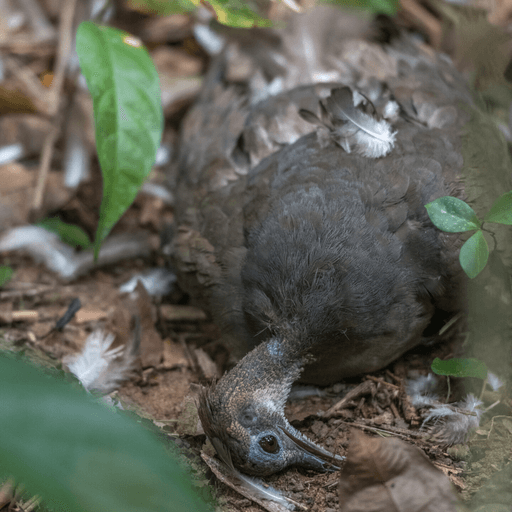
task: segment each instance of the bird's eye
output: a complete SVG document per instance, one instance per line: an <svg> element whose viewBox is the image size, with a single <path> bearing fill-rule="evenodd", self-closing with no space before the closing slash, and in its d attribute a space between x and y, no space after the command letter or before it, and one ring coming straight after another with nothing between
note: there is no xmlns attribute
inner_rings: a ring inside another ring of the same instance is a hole
<svg viewBox="0 0 512 512"><path fill-rule="evenodd" d="M263 450L268 453L277 453L279 450L279 444L276 438L277 437L275 437L271 435L267 435L267 436L262 437L259 442L260 445Z"/></svg>

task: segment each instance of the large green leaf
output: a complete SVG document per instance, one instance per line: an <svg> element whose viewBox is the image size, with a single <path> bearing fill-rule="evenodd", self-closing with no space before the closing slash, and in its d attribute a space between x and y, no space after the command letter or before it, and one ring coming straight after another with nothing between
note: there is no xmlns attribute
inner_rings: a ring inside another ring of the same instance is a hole
<svg viewBox="0 0 512 512"><path fill-rule="evenodd" d="M45 374L42 370L20 360L0 354L0 478L12 477L30 492L41 495L49 506L56 511L119 512L188 512L192 511L205 512L209 508L199 498L192 486L187 473L166 450L166 446L148 431L121 413L116 413L95 401L92 396L68 383Z"/></svg>
<svg viewBox="0 0 512 512"><path fill-rule="evenodd" d="M425 205L428 214L434 225L443 231L448 232L462 232L477 229L479 229L481 224L473 209L463 201L457 198L449 196L445 196L437 199Z"/></svg>
<svg viewBox="0 0 512 512"><path fill-rule="evenodd" d="M138 39L120 30L99 26L91 22L83 22L78 29L76 46L81 68L93 100L97 151L103 175L103 195L100 214L100 219L95 242L95 251L97 255L101 243L116 222L133 201L141 185L151 170L161 138L163 122L158 74L149 55Z"/></svg>
<svg viewBox="0 0 512 512"><path fill-rule="evenodd" d="M490 210L486 216L485 221L492 222L509 225L512 225L512 190L499 198L495 201Z"/></svg>
<svg viewBox="0 0 512 512"><path fill-rule="evenodd" d="M489 255L488 245L481 230L479 230L462 245L459 255L459 260L464 271L471 279L475 278L483 269L487 262Z"/></svg>

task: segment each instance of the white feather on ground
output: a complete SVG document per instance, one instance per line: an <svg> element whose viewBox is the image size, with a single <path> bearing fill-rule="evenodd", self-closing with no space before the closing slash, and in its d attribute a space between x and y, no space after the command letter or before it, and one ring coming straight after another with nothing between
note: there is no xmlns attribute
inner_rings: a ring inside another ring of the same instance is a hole
<svg viewBox="0 0 512 512"><path fill-rule="evenodd" d="M264 486L262 481L258 479L242 473L234 469L233 472L235 477L240 481L241 485L249 491L254 496L261 499L275 502L289 509L293 510L295 507L280 491L270 486L266 487Z"/></svg>
<svg viewBox="0 0 512 512"><path fill-rule="evenodd" d="M128 379L129 375L133 369L136 358L136 350L131 346L126 345L110 348L114 340L114 336L101 330L96 330L88 337L81 353L72 356L65 361L69 369L78 379L86 390L107 394L115 390L121 382Z"/></svg>
<svg viewBox="0 0 512 512"><path fill-rule="evenodd" d="M422 409L424 420L421 427L437 441L447 446L466 442L471 431L478 428L482 411L479 407L483 403L470 393L462 402L451 404L445 404L440 402L438 397L434 392L437 385L437 378L432 374L407 381L407 392L412 405L418 409Z"/></svg>
<svg viewBox="0 0 512 512"><path fill-rule="evenodd" d="M426 376L420 376L407 382L407 393L410 401L414 407L419 408L434 405L439 403L439 397L434 392L437 386L437 380L433 374L430 373Z"/></svg>
<svg viewBox="0 0 512 512"><path fill-rule="evenodd" d="M449 446L466 442L469 435L472 431L478 428L482 411L478 407L483 403L472 394L468 394L464 400L456 404L456 406L444 404L437 405L430 410L423 423L422 428L429 424L428 429L429 433L439 442L445 445Z"/></svg>

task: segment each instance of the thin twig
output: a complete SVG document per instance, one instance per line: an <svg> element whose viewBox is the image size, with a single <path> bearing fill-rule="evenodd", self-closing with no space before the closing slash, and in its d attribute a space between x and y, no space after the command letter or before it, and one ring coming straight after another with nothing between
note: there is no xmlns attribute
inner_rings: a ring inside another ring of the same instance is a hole
<svg viewBox="0 0 512 512"><path fill-rule="evenodd" d="M21 66L17 58L6 56L2 58L6 69L19 81L19 86L22 91L32 102L37 110L43 115L48 116L49 112L48 105L48 89L44 87L36 74L27 66Z"/></svg>
<svg viewBox="0 0 512 512"><path fill-rule="evenodd" d="M384 433L384 434L401 436L405 438L415 437L420 438L424 437L424 433L411 431L409 430L397 429L392 427L388 427L385 429L370 426L351 422L342 421L345 425L356 427L361 429L370 431L374 433L380 434Z"/></svg>
<svg viewBox="0 0 512 512"><path fill-rule="evenodd" d="M37 212L41 209L47 179L51 163L54 147L60 131L60 125L63 118L61 114L61 107L62 103L61 99L65 76L71 50L72 33L74 14L77 0L69 0L64 2L60 22L59 42L53 83L48 96L48 113L53 116L52 122L53 126L45 140L41 157L41 161L37 183L35 188L32 206L32 210Z"/></svg>
<svg viewBox="0 0 512 512"><path fill-rule="evenodd" d="M380 378L370 375L366 375L366 378L375 382L394 389L400 389L400 386L397 385L392 383L387 382L384 380Z"/></svg>

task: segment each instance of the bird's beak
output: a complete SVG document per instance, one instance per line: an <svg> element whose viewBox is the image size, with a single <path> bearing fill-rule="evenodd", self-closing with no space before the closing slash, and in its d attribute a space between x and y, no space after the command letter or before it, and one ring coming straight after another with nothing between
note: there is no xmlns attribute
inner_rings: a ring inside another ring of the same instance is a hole
<svg viewBox="0 0 512 512"><path fill-rule="evenodd" d="M289 429L281 427L279 427L285 435L289 437L301 452L303 459L301 463L301 466L318 471L329 472L335 471L341 469L340 465L346 458L332 453L317 445L302 435L297 435Z"/></svg>

